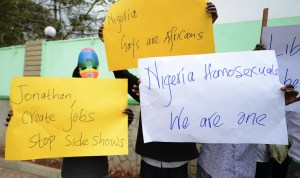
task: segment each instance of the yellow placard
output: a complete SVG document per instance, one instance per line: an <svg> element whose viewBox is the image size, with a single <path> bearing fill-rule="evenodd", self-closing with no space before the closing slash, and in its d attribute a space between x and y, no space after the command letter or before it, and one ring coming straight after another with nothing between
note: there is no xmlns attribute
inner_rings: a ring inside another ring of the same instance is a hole
<svg viewBox="0 0 300 178"><path fill-rule="evenodd" d="M133 68L137 68L137 61L139 58L165 56L195 54L210 53L214 53L214 41L211 15L206 13L206 6L207 0L190 0L186 1L178 0L120 0L111 6L107 14L104 24L104 38L109 70L116 70Z"/></svg>
<svg viewBox="0 0 300 178"><path fill-rule="evenodd" d="M100 155L121 155L128 154L128 124L127 115L121 112L127 107L127 79L101 79L61 78L23 77L13 78L11 86L10 100L13 111L13 116L9 124L6 137L5 159L10 160L21 160L56 157L87 156Z"/></svg>

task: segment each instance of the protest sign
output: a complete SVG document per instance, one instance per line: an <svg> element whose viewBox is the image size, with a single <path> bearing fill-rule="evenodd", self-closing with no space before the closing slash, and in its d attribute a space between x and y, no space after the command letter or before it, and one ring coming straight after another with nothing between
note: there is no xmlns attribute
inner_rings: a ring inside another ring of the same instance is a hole
<svg viewBox="0 0 300 178"><path fill-rule="evenodd" d="M300 85L299 81L300 75L300 32L300 25L295 25L291 26L286 26L264 27L262 37L262 42L266 47L267 49L274 50L276 54L278 62L279 70L279 75L281 83L285 84L289 84L293 85L298 92L300 92ZM287 106L286 109L292 111L299 111L300 107L300 101L295 103Z"/></svg>
<svg viewBox="0 0 300 178"><path fill-rule="evenodd" d="M185 2L178 0L127 0L121 0L112 5L107 13L104 25L104 38L109 70L116 70L132 68L137 68L137 58L189 54L210 53L214 52L214 41L211 15L206 13L206 6L207 0L200 1L196 0L192 0Z"/></svg>
<svg viewBox="0 0 300 178"><path fill-rule="evenodd" d="M128 154L128 138L127 115L121 112L127 107L127 79L106 79L56 78L24 77L19 77L12 80L10 98L11 104L13 111L13 116L9 124L6 137L6 142L5 159L12 160L21 160L42 158L80 156L107 155L121 155Z"/></svg>
<svg viewBox="0 0 300 178"><path fill-rule="evenodd" d="M188 142L211 143L252 143L287 144L287 131L285 117L285 109L284 94L280 89L283 85L279 83L277 62L274 51L251 51L249 52L221 53L216 54L194 55L177 56L150 58L140 59L138 68L141 81L140 87L140 96L141 104L143 133L145 142L159 141L164 142Z"/></svg>

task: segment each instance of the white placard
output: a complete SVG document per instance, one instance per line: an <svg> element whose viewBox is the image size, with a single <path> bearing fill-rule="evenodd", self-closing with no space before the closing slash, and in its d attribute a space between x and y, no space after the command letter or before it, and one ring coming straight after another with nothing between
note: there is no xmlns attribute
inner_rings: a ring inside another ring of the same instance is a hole
<svg viewBox="0 0 300 178"><path fill-rule="evenodd" d="M290 84L294 85L296 90L300 92L300 84L299 80L300 76L300 25L295 25L293 26L286 26L270 27L266 27L263 29L262 42L268 49L275 50L278 62L279 70L279 75L281 83L286 84ZM287 106L285 110L291 111L295 111L300 112L300 101L295 103Z"/></svg>
<svg viewBox="0 0 300 178"><path fill-rule="evenodd" d="M145 142L159 141L166 142L188 142L211 143L252 143L287 144L287 131L285 117L284 95L280 89L283 85L279 83L278 72L278 68L276 60L275 51L256 51L199 55L175 56L167 57L147 58L139 60L139 74L141 79L140 90L140 94L142 117L142 123L144 138Z"/></svg>

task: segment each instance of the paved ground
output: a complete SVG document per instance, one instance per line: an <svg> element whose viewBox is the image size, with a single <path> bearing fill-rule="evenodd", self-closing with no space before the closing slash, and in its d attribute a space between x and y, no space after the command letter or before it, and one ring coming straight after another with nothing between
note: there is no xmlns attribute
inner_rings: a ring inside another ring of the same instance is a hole
<svg viewBox="0 0 300 178"><path fill-rule="evenodd" d="M0 157L0 178L49 178L61 178L59 169L52 168L45 166L34 164L29 162L19 161L10 161Z"/></svg>
<svg viewBox="0 0 300 178"><path fill-rule="evenodd" d="M38 176L22 172L15 170L5 168L1 167L0 168L0 178L46 178L44 177Z"/></svg>

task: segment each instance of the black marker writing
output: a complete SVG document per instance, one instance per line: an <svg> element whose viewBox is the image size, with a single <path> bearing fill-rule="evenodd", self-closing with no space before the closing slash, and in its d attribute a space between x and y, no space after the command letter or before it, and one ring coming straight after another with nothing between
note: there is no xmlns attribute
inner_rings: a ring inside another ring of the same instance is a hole
<svg viewBox="0 0 300 178"><path fill-rule="evenodd" d="M52 143L53 143L55 139L55 135L52 135L48 137L41 137L41 134L39 133L35 135L30 138L29 142L33 144L28 148L35 148L33 147L44 148L46 146L48 146L50 151L52 150Z"/></svg>
<svg viewBox="0 0 300 178"><path fill-rule="evenodd" d="M28 85L20 85L16 87L20 89L19 95L16 97L19 98L18 101L12 100L12 103L17 104L21 104L25 101L38 100L68 100L72 98L72 95L69 93L60 93L58 92L54 89L49 89L45 91L41 92L34 93L26 92L26 90L25 90Z"/></svg>
<svg viewBox="0 0 300 178"><path fill-rule="evenodd" d="M277 49L276 51L276 55L277 57L285 55L293 56L297 54L300 50L300 42L297 43L297 37L293 37L291 41L292 41L290 46L289 47L289 43L285 45L285 51L283 53L279 53ZM269 46L269 49L272 50L273 40L273 34L271 34Z"/></svg>
<svg viewBox="0 0 300 178"><path fill-rule="evenodd" d="M94 118L95 112L86 113L82 108L79 113L74 112L73 109L72 109L76 101L75 99L75 102L72 104L71 109L70 121L70 125L68 129L63 129L63 131L67 132L71 130L73 128L73 124L77 123L90 122L94 121Z"/></svg>
<svg viewBox="0 0 300 178"><path fill-rule="evenodd" d="M289 74L288 76L289 72L289 70L287 67L284 79L284 84L287 85L285 84L290 84L294 86L295 89L299 88L298 87L299 79L294 79L294 80L290 78Z"/></svg>
<svg viewBox="0 0 300 178"><path fill-rule="evenodd" d="M89 142L87 138L83 138L83 134L84 133L80 132L80 137L78 138L73 137L72 139L71 135L67 135L65 138L68 143L64 146L85 146L89 145Z"/></svg>
<svg viewBox="0 0 300 178"><path fill-rule="evenodd" d="M48 123L55 121L54 116L55 118L55 114L48 114L47 112L44 114L37 113L37 111L32 111L34 112L29 111L25 111L22 116L22 123L24 124L33 123L37 123L41 122Z"/></svg>
<svg viewBox="0 0 300 178"><path fill-rule="evenodd" d="M133 59L135 55L135 50L138 50L140 46L139 45L139 40L135 40L135 38L134 38L131 40L127 41L123 38L125 38L125 35L123 35L121 41L121 49L124 50L127 54L127 52L131 52L132 54Z"/></svg>
<svg viewBox="0 0 300 178"><path fill-rule="evenodd" d="M172 27L171 29L166 32L166 37L165 35L164 43L170 44L171 45L170 49L170 53L173 49L173 47L176 42L179 41L192 39L197 40L201 40L203 37L203 32L199 32L195 33L191 32L187 32L186 30L178 30L177 27Z"/></svg>
<svg viewBox="0 0 300 178"><path fill-rule="evenodd" d="M120 33L122 30L122 23L126 22L127 21L131 21L129 20L136 19L138 17L137 12L136 10L127 9L127 10L123 12L124 13L120 15L114 16L112 12L108 15L107 16L109 26L114 25L119 25L119 30L116 32Z"/></svg>

